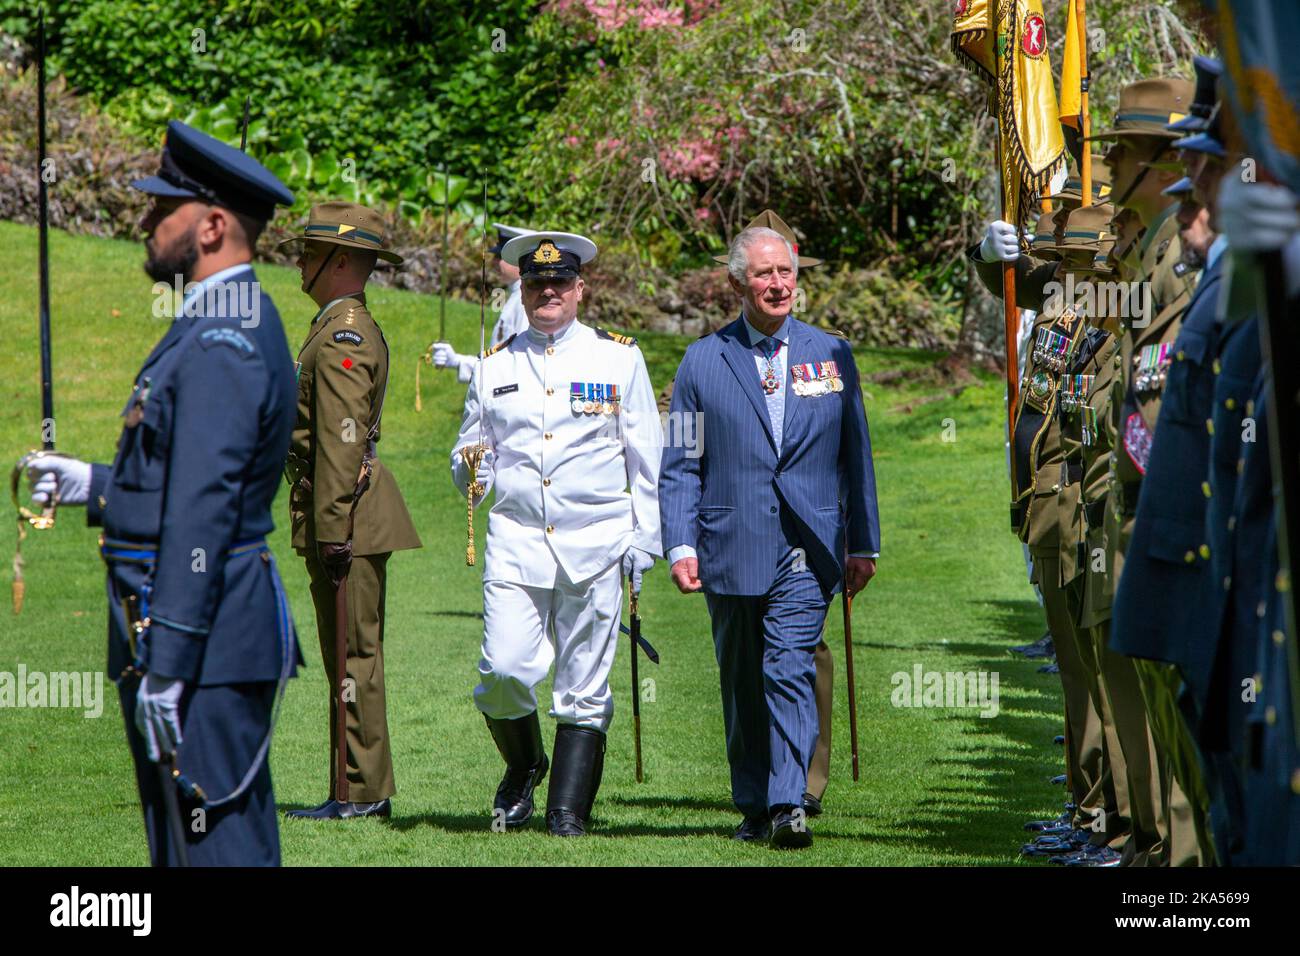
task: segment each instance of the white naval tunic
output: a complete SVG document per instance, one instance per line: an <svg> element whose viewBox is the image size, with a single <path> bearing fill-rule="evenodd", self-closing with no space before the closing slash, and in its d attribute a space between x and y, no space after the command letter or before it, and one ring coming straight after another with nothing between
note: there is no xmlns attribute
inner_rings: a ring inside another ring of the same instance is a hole
<svg viewBox="0 0 1300 956"><path fill-rule="evenodd" d="M474 694L477 707L490 717L508 719L524 716L538 707L534 689L555 663L552 714L557 720L606 731L614 709L607 678L618 643L622 595L621 558L632 547L661 556L657 487L663 436L654 394L640 349L598 336L594 330L576 321L552 337L530 328L480 363L467 395L461 431L451 458L453 480L464 495L468 473L458 449L478 442L480 395L483 407L483 441L496 455L492 470L479 469L479 480L496 487L496 500L489 517L484 576L485 625L479 685ZM616 387L620 401L612 414L573 410L573 383L585 395L587 383Z"/></svg>

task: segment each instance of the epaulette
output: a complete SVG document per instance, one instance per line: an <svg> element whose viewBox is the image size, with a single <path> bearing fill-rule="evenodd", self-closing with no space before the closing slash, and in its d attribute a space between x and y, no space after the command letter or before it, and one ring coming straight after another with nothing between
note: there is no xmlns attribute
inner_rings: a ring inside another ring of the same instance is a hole
<svg viewBox="0 0 1300 956"><path fill-rule="evenodd" d="M828 328L824 330L829 334L847 340L848 338L847 334L838 329Z"/></svg>
<svg viewBox="0 0 1300 956"><path fill-rule="evenodd" d="M515 333L500 343L481 353L481 358L486 358L510 345L518 333Z"/></svg>
<svg viewBox="0 0 1300 956"><path fill-rule="evenodd" d="M614 341L625 346L636 346L637 340L633 337L607 331L598 327L595 330L599 338Z"/></svg>

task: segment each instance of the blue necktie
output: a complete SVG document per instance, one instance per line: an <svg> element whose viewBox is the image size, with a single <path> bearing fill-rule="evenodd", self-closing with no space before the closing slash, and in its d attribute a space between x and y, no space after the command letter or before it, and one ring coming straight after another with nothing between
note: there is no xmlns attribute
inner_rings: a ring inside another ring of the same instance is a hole
<svg viewBox="0 0 1300 956"><path fill-rule="evenodd" d="M779 453L781 447L784 412L784 376L778 362L773 361L780 347L780 341L768 336L760 342L759 346L768 363L772 364L776 371L778 387L770 393L765 391L765 397L775 445Z"/></svg>

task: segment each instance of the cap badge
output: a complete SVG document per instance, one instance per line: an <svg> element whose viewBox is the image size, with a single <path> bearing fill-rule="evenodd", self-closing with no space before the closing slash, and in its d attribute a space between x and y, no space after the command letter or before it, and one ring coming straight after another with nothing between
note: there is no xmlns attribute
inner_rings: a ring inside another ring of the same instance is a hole
<svg viewBox="0 0 1300 956"><path fill-rule="evenodd" d="M549 241L543 241L534 252L532 259L533 263L546 264L552 264L561 262L561 254L555 245Z"/></svg>

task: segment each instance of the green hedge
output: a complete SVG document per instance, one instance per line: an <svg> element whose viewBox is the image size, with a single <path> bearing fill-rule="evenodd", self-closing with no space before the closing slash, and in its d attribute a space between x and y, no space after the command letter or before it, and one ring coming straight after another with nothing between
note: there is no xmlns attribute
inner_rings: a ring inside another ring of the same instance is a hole
<svg viewBox="0 0 1300 956"><path fill-rule="evenodd" d="M252 149L303 195L350 194L364 201L404 202L407 214L441 200L441 182L435 171L442 165L476 184L486 178L493 185L495 209L505 209L520 191L506 175L506 161L528 138L534 125L551 110L572 76L588 69L598 53L585 35L548 26L537 4L512 0L487 5L409 0L337 0L329 5L298 0L86 0L48 4L50 66L103 106L110 117L152 140L168 118L185 119L228 140L236 140L244 96L252 99ZM32 0L0 0L0 29L21 36L33 36ZM342 177L350 159L354 165L355 183Z"/></svg>

